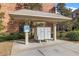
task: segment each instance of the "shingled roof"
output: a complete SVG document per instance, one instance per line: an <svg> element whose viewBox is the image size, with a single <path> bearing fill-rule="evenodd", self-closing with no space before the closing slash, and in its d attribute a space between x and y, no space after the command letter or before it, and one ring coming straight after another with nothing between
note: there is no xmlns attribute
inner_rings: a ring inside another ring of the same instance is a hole
<svg viewBox="0 0 79 59"><path fill-rule="evenodd" d="M22 9L18 10L8 13L12 16L24 16L28 17L26 16L31 17L37 17L40 18L38 17L43 18L51 19L52 21L52 19L63 20L71 20L73 18L65 17L65 16L53 13L49 13L40 11L36 11L25 9Z"/></svg>

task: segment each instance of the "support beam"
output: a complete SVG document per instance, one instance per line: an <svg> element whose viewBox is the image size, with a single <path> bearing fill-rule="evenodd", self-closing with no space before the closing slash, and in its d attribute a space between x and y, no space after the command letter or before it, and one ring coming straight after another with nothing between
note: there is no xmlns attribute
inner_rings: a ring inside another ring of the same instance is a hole
<svg viewBox="0 0 79 59"><path fill-rule="evenodd" d="M25 31L25 45L28 45L29 41L29 32L27 32ZM29 25L29 21L27 20L25 20L25 25ZM28 28L24 29L25 30L28 30L26 29Z"/></svg>
<svg viewBox="0 0 79 59"><path fill-rule="evenodd" d="M28 35L29 37L28 32L25 32L25 45L28 45L29 41L28 43L29 38Z"/></svg>
<svg viewBox="0 0 79 59"><path fill-rule="evenodd" d="M56 40L56 23L53 23L53 39Z"/></svg>

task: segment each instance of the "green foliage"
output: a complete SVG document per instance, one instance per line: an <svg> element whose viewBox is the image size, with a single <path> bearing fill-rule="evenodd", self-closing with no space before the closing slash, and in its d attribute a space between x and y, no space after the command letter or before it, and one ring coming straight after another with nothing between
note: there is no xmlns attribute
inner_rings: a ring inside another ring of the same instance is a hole
<svg viewBox="0 0 79 59"><path fill-rule="evenodd" d="M79 31L70 31L72 32L68 32L65 37L66 38L68 39L66 40L74 41L78 41L79 39Z"/></svg>
<svg viewBox="0 0 79 59"><path fill-rule="evenodd" d="M4 27L2 23L2 20L0 20L0 32L3 28L4 30Z"/></svg>
<svg viewBox="0 0 79 59"><path fill-rule="evenodd" d="M65 25L67 29L67 31L72 31L73 24L72 21L67 21L65 24Z"/></svg>
<svg viewBox="0 0 79 59"><path fill-rule="evenodd" d="M66 31L71 31L72 29L73 24L72 21L67 21L59 23L58 27L59 26L61 30L61 31L65 32Z"/></svg>
<svg viewBox="0 0 79 59"><path fill-rule="evenodd" d="M20 33L16 32L18 33L12 33L6 37L8 38L6 39L13 40L24 39L24 33Z"/></svg>
<svg viewBox="0 0 79 59"><path fill-rule="evenodd" d="M57 6L58 12L62 15L70 17L68 16L70 16L72 12L71 13L71 9L67 9L65 6L65 3L59 3Z"/></svg>
<svg viewBox="0 0 79 59"><path fill-rule="evenodd" d="M18 39L18 33L13 33L11 34L6 36L6 40L14 40Z"/></svg>
<svg viewBox="0 0 79 59"><path fill-rule="evenodd" d="M2 24L2 19L4 16L4 11L3 13L0 9L0 31L5 28L4 27ZM0 4L0 8L1 10L1 6Z"/></svg>
<svg viewBox="0 0 79 59"><path fill-rule="evenodd" d="M79 19L78 17L76 22L74 22L75 28L74 30L79 30Z"/></svg>
<svg viewBox="0 0 79 59"><path fill-rule="evenodd" d="M0 43L2 41L6 41L15 40L24 39L25 37L24 33L10 33L12 34L4 35L0 35Z"/></svg>
<svg viewBox="0 0 79 59"><path fill-rule="evenodd" d="M5 41L6 41L5 38L7 37L0 35L0 42Z"/></svg>
<svg viewBox="0 0 79 59"><path fill-rule="evenodd" d="M22 31L22 33L19 33L18 39L25 39L25 35Z"/></svg>
<svg viewBox="0 0 79 59"><path fill-rule="evenodd" d="M65 6L65 3L59 3L57 6L58 12L62 15L69 17L71 17L71 12L72 14L71 9L67 9ZM73 22L71 21L66 21L62 22L58 24L59 27L59 31L63 31L63 32L67 31L71 31L73 26Z"/></svg>
<svg viewBox="0 0 79 59"><path fill-rule="evenodd" d="M66 36L67 32L58 32L57 34L57 38L60 39L65 39L65 34Z"/></svg>

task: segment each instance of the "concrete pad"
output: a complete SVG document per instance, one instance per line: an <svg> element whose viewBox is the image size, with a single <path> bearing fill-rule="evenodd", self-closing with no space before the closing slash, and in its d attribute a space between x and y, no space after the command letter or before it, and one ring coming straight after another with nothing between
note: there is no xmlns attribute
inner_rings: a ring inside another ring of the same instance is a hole
<svg viewBox="0 0 79 59"><path fill-rule="evenodd" d="M38 43L32 43L32 44L31 43L28 46L23 45L23 46L21 44L17 44L17 42L13 48L13 51L14 53L12 55L15 55L15 56L79 56L79 48L78 45L74 44L75 43L69 42L69 41L62 41L63 40L51 41L51 42L47 42L47 43L46 42L45 43L39 44ZM17 52L16 54L15 52ZM17 45L16 44L17 44ZM18 52L17 52L18 51Z"/></svg>
<svg viewBox="0 0 79 59"><path fill-rule="evenodd" d="M48 42L37 43L39 42L30 43L27 45L23 44L25 43L21 41L22 42L18 43L20 41L14 41L13 43L12 52L11 50L11 55L13 55L26 50L33 49L37 48L44 47L52 45L60 44L61 43L65 43L65 41L58 40L56 41L48 40Z"/></svg>
<svg viewBox="0 0 79 59"><path fill-rule="evenodd" d="M44 48L39 49L44 55L49 56L75 56L79 55L79 53L77 53L74 51L67 48L63 47L60 45L55 45L57 46L53 46Z"/></svg>
<svg viewBox="0 0 79 59"><path fill-rule="evenodd" d="M23 51L22 53L14 54L17 56L42 56L42 55L38 50L34 49L35 50Z"/></svg>

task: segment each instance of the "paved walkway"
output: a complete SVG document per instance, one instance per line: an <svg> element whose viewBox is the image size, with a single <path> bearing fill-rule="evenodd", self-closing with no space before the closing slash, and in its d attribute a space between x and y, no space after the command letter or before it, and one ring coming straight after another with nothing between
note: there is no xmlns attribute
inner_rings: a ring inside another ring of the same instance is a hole
<svg viewBox="0 0 79 59"><path fill-rule="evenodd" d="M21 56L79 56L79 45L77 45L73 43L67 41L57 40L58 41L53 41L46 43L47 42L40 44L37 43L36 45L33 45L33 43L28 45L28 46L23 45L25 46L22 46L22 44L20 45L17 43L16 42L17 45L13 47L12 54L12 55ZM16 51L17 53L15 53ZM35 44L35 43L34 42L34 44ZM16 47L17 47L17 48L16 49ZM20 49L20 47L21 47L21 48ZM17 51L18 51L19 52L17 52Z"/></svg>

